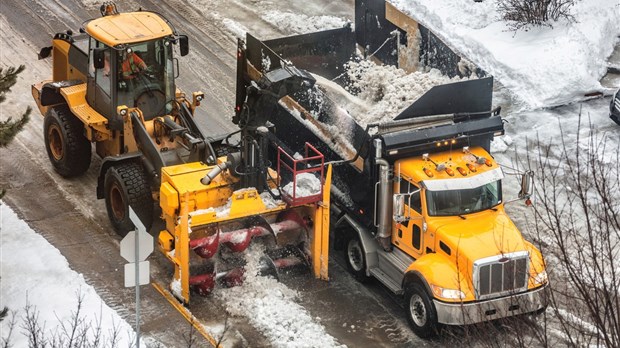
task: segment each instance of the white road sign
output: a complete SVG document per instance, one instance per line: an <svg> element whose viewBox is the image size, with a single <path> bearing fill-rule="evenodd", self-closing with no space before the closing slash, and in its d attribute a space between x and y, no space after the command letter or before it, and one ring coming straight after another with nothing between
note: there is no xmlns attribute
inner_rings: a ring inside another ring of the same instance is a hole
<svg viewBox="0 0 620 348"><path fill-rule="evenodd" d="M144 226L131 207L129 207L130 218L136 227L136 231L130 231L123 239L120 244L120 248L121 256L129 262L143 261L153 252L153 237L149 234L147 232ZM138 248L136 248L136 243L138 244ZM136 233L138 234L136 239Z"/></svg>
<svg viewBox="0 0 620 348"><path fill-rule="evenodd" d="M123 239L120 244L120 250L121 256L129 262L144 261L153 251L153 238L149 233L143 232L130 231ZM138 233L138 254L136 258L136 233Z"/></svg>
<svg viewBox="0 0 620 348"><path fill-rule="evenodd" d="M132 287L136 286L136 277L135 270L136 272L136 267L135 263L129 263L124 265L124 283L125 287ZM150 265L149 261L143 261L138 263L139 271L138 269L139 281L138 279L139 285L146 285L150 283Z"/></svg>

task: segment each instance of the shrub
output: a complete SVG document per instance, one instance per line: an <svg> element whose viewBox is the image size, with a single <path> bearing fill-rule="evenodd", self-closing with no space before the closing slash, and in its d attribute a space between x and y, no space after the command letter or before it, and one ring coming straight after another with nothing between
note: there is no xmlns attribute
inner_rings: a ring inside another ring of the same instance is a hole
<svg viewBox="0 0 620 348"><path fill-rule="evenodd" d="M518 30L530 26L544 26L553 27L551 21L557 21L561 19L565 19L569 21L575 21L574 16L569 12L574 5L575 0L498 0L498 10L504 20L509 21L509 27L513 30Z"/></svg>

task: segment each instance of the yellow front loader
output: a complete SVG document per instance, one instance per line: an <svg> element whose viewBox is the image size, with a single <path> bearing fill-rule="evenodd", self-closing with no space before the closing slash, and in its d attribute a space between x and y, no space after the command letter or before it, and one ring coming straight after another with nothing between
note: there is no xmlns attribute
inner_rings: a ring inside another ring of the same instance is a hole
<svg viewBox="0 0 620 348"><path fill-rule="evenodd" d="M156 218L156 203L161 207L165 228L158 236L159 247L176 267L171 289L179 299L188 304L191 288L202 294L208 294L218 282L231 286L242 281L243 252L253 240L263 240L268 247L262 271L273 274L280 268L299 265L309 265L317 277L327 279L330 171L324 169L323 155L308 143L306 154L296 156L279 146L267 121L268 113L262 106L266 97L295 91L308 83L303 77L289 76L252 92L244 105L248 112L241 127L238 145L228 144L229 135L216 138L205 136L194 119L195 111L205 96L199 91L188 96L176 87L175 80L178 74L175 51L185 56L189 49L187 36L178 34L169 21L160 14L147 11L119 12L115 4L107 2L101 6L101 17L85 22L78 35L70 31L55 35L51 46L42 49L38 58L53 57L53 78L32 85L32 94L44 119L45 144L51 164L57 173L64 177L77 177L89 170L93 143L102 161L98 179L97 198L104 198L111 225L122 236L134 227L129 217L130 205L148 229Z"/></svg>

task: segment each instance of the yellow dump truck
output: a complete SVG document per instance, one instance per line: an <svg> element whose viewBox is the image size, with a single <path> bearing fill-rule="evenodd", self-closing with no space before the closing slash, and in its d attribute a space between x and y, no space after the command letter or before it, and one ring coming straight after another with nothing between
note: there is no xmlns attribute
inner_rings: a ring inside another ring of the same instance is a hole
<svg viewBox="0 0 620 348"><path fill-rule="evenodd" d="M333 167L331 236L344 251L344 257L352 274L362 282L373 276L396 294L404 296L409 321L414 332L423 338L435 335L439 326L469 324L544 310L546 306L545 290L547 282L544 260L539 250L525 239L503 209L506 199L501 191L505 173L489 152L492 139L505 133L499 109L491 110L492 77L434 86L390 122L368 124L364 129L352 118L334 116L333 111L338 109L321 90L313 89L274 101L269 111L269 120L274 126L274 135L295 152L307 141L315 145ZM241 110L249 88L267 77L298 70L317 74L328 80L346 84L343 74L345 64L355 55L355 34L349 27L299 36L261 41L250 35L239 46L237 109ZM531 172L522 175L521 199L529 200L533 188ZM348 138L338 134L343 128L347 130ZM243 120L243 113L238 111L237 120Z"/></svg>

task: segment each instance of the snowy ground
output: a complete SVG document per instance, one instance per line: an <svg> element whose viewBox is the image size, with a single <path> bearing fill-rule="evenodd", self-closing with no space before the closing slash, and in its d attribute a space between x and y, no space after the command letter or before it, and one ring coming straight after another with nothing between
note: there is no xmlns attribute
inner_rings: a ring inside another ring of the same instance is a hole
<svg viewBox="0 0 620 348"><path fill-rule="evenodd" d="M438 0L432 1L388 0L405 13L410 14L421 23L433 31L464 56L492 75L511 92L524 110L561 105L583 99L585 94L600 91L611 92L602 87L599 81L605 75L607 59L611 54L620 34L620 5L619 1L600 0L576 1L572 11L576 20L573 24L564 19L552 24L553 28L547 27L531 28L514 32L510 30L507 23L501 20L494 1L475 2L470 0Z"/></svg>
<svg viewBox="0 0 620 348"><path fill-rule="evenodd" d="M97 328L102 328L101 341L105 347L115 346L128 347L135 338L135 333L131 326L101 300L93 287L87 284L82 275L71 270L64 256L18 217L13 210L0 202L0 242L2 246L0 254L0 273L2 277L2 286L0 290L0 307L8 306L10 313L8 317L0 323L1 339L7 339L10 329L11 317L15 317L15 325L10 340L14 347L29 347L28 332L23 329L26 305L30 305L38 317L38 322L45 332L44 336L62 335L61 324L69 329L78 305L78 298L82 298L80 314L89 341L94 341Z"/></svg>

